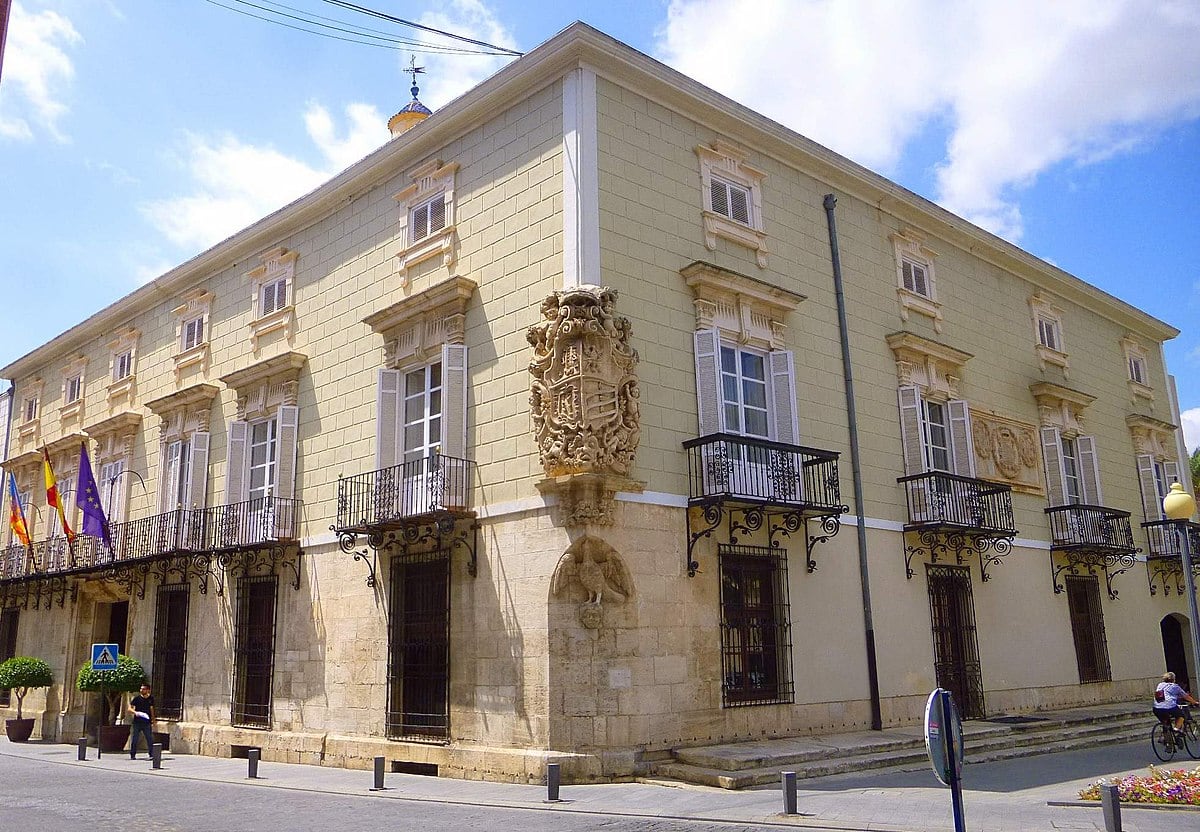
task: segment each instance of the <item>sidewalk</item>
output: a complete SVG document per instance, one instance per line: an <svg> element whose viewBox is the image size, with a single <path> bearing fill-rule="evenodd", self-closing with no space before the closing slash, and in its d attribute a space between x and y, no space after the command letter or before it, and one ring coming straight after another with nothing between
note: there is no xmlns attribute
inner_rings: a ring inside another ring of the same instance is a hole
<svg viewBox="0 0 1200 832"><path fill-rule="evenodd" d="M145 756L132 762L124 752L97 759L95 748L88 748L88 761L79 762L75 745L35 743L13 744L0 737L0 754L48 764L101 768L141 777L165 777L380 799L396 799L665 820L682 819L751 823L783 828L901 832L953 829L950 792L936 781L929 768L800 780L798 798L799 815L783 816L780 787L736 791L652 782L562 786L562 803L548 804L544 786L516 785L388 773L385 792L371 792L372 772L269 762L259 763L259 780L247 780L247 760L163 753L162 769L154 772ZM1104 830L1101 806L1049 806L1049 802L1076 801L1078 790L1096 779L1146 771L1150 749L1145 742L1003 762L968 765L964 775L967 828L975 832L1046 829ZM1200 819L1189 811L1157 811L1122 807L1125 832L1156 832L1184 828ZM1170 766L1190 768L1198 763L1186 760Z"/></svg>

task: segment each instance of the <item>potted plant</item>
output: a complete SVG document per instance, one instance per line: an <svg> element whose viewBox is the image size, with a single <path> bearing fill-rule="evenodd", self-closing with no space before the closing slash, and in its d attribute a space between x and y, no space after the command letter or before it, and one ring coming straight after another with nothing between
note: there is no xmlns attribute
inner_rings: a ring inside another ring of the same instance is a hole
<svg viewBox="0 0 1200 832"><path fill-rule="evenodd" d="M130 727L128 723L119 725L115 723L121 712L121 704L124 694L138 691L141 685L147 678L142 666L137 660L120 653L116 669L99 671L93 670L90 661L80 668L77 678L77 688L82 692L101 692L107 705L110 723L99 726L97 732L97 742L101 752L115 753L123 749L129 737Z"/></svg>
<svg viewBox="0 0 1200 832"><path fill-rule="evenodd" d="M23 719L23 699L31 688L49 687L53 681L51 668L46 662L38 658L25 656L11 657L0 664L0 690L9 689L17 698L17 717L5 721L5 730L10 742L26 742L32 734L35 719Z"/></svg>

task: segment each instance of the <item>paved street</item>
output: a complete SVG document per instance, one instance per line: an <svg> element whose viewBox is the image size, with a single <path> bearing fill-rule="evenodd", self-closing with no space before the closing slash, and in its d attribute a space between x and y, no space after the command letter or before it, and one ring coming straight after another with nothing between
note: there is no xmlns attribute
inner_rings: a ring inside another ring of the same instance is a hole
<svg viewBox="0 0 1200 832"><path fill-rule="evenodd" d="M397 828L430 830L521 829L527 832L599 829L626 832L675 829L726 832L774 827L891 832L952 829L949 791L936 783L928 769L801 780L798 817L779 817L781 799L777 788L735 792L644 783L562 787L563 804L543 804L544 788L389 774L387 792L371 793L371 772L262 763L260 781L246 781L246 761L167 755L162 772L152 772L146 760L131 761L123 754L77 762L73 746L31 744L17 747L0 739L0 830L30 829L39 832L75 832L79 829L202 832L213 830L304 830ZM1081 784L1147 767L1148 746L1136 743L968 767L965 800L968 830L1103 830L1101 809L1047 806L1048 801L1072 800ZM1200 812L1126 809L1122 815L1126 832L1161 832L1200 829Z"/></svg>

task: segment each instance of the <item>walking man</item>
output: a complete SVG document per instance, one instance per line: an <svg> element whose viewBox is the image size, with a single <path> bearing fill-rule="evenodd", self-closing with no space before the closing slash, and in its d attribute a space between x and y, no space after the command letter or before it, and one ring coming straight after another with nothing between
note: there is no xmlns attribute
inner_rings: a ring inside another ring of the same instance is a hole
<svg viewBox="0 0 1200 832"><path fill-rule="evenodd" d="M140 688L139 694L131 698L128 711L132 716L132 721L130 739L130 759L136 759L136 752L139 735L145 736L147 754L152 756L153 748L153 729L156 725L155 703L149 683L143 683Z"/></svg>

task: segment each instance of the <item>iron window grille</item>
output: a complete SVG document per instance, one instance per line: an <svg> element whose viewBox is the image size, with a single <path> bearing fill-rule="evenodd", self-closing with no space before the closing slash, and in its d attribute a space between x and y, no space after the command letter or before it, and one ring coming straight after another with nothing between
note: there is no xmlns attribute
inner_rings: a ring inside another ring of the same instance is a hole
<svg viewBox="0 0 1200 832"><path fill-rule="evenodd" d="M19 618L19 609L6 609L0 612L0 662L16 656L16 641ZM10 689L0 689L0 707L11 707Z"/></svg>
<svg viewBox="0 0 1200 832"><path fill-rule="evenodd" d="M386 717L386 730L388 738L431 742L446 742L449 736L449 713L448 709L450 654L449 650L450 572L450 550L438 549L424 554L393 557L390 567L391 582L389 628L388 707Z"/></svg>
<svg viewBox="0 0 1200 832"><path fill-rule="evenodd" d="M1111 681L1111 675L1101 602L1098 577L1091 575L1066 575L1065 583L1071 626L1081 683Z"/></svg>
<svg viewBox="0 0 1200 832"><path fill-rule="evenodd" d="M790 611L788 597L786 550L778 547L720 545L718 549L721 615L722 705L726 707L790 703L795 700L791 673Z"/></svg>
<svg viewBox="0 0 1200 832"><path fill-rule="evenodd" d="M277 577L273 575L241 577L238 582L238 605L234 663L235 669L231 716L232 724L240 727L269 728L271 720L273 667L275 653Z"/></svg>
<svg viewBox="0 0 1200 832"><path fill-rule="evenodd" d="M936 685L950 691L963 718L981 718L986 714L969 567L926 564L934 649Z"/></svg>
<svg viewBox="0 0 1200 832"><path fill-rule="evenodd" d="M157 590L154 647L153 670L156 695L156 713L166 719L182 719L190 595L190 588L188 583L160 584Z"/></svg>

